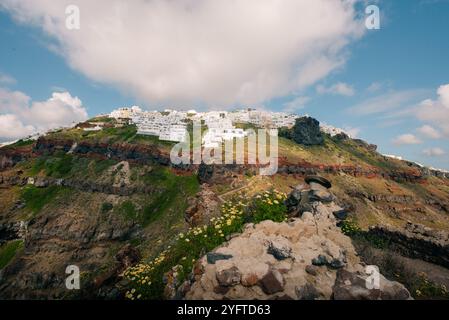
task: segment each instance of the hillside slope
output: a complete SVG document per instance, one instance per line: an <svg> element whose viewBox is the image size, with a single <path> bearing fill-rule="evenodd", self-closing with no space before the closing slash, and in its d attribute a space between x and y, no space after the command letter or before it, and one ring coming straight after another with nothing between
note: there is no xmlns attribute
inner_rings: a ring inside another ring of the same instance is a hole
<svg viewBox="0 0 449 320"><path fill-rule="evenodd" d="M385 157L376 152L374 147L359 140L324 135L323 145L304 146L284 137L279 138L279 169L277 174L265 177L257 175L256 168L250 166L232 165L203 168L196 166L170 166L169 155L172 145L150 137L137 136L135 126L115 127L111 120L107 120L110 126L100 131L86 132L77 128L59 130L33 141L21 141L0 150L0 298L123 298L128 286L121 273L138 261L151 261L177 242L177 235L199 226L220 215L220 205L238 201L248 202L262 192L275 189L284 194L290 193L291 187L303 183L307 175L318 174L332 181L332 191L336 198L336 204L348 211L348 218L362 233L375 225L386 225L403 231L409 223L418 224L439 231L449 231L449 180L446 176L419 167L414 164ZM81 269L82 291L67 291L64 286L66 266L73 264ZM196 259L223 243L224 239L208 242L197 253Z"/></svg>

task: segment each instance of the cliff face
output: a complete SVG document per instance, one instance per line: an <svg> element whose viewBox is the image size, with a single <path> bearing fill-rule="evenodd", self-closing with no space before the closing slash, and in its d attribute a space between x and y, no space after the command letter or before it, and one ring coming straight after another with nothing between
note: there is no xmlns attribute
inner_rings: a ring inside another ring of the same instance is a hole
<svg viewBox="0 0 449 320"><path fill-rule="evenodd" d="M73 154L94 156L102 158L114 159L118 161L132 161L143 164L151 163L155 164L168 165L170 161L169 159L169 155L163 153L155 146L121 143L116 144L85 142L81 142L77 143L72 140L60 139L49 139L42 137L38 139L35 148L35 152L39 154L49 153L51 154L57 151L69 152Z"/></svg>
<svg viewBox="0 0 449 320"><path fill-rule="evenodd" d="M374 226L370 229L368 233L382 239L387 239L392 247L406 256L414 258L420 259L440 265L446 268L449 268L449 232L435 230L421 225L415 224L408 222L403 230L394 227L382 225Z"/></svg>

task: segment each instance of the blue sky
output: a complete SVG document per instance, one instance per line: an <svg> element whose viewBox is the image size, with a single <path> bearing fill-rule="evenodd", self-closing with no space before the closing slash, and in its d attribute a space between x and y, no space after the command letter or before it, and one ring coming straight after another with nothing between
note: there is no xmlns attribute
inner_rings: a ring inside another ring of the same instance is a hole
<svg viewBox="0 0 449 320"><path fill-rule="evenodd" d="M449 114L444 108L444 95L438 96L437 91L440 87L449 83L449 42L446 37L449 27L449 1L439 0L395 0L391 1L376 1L381 11L381 30L366 30L363 35L354 37L339 51L339 58L343 57L344 63L329 70L315 80L282 93L278 87L262 87L258 90L274 91L258 100L236 100L234 106L253 105L272 110L286 110L287 103L299 97L302 102L291 110L301 114L308 114L323 122L349 130L359 137L377 145L382 153L393 154L428 165L449 169L449 120L443 117ZM118 106L138 104L150 109L174 105L172 96L179 97L179 105L207 109L210 105L200 89L190 96L180 90L169 91L165 97L164 91L146 90L126 77L120 78L120 72L110 72L104 68L94 69L103 61L93 59L88 65L76 56L52 47L53 44L64 43L61 47L80 48L91 43L76 39L67 42L53 33L53 29L45 28L34 22L20 21L21 9L14 4L7 4L0 13L0 86L9 100L12 92L20 92L30 98L25 108L37 108L59 99L51 96L55 92L70 92L69 98L78 97L90 116L111 111ZM428 116L422 107L422 101L428 99L436 116ZM37 16L42 15L45 8L32 8L31 12ZM220 71L219 76L235 78L231 71ZM0 109L0 114L12 113L15 109L11 107ZM78 103L69 104L71 113L74 107L80 116ZM364 5L358 4L356 13L363 15ZM219 92L219 85L208 88L208 92ZM147 70L149 79L155 79L152 73L157 67ZM189 72L194 82L197 70L190 68ZM126 75L127 64L118 61ZM148 41L157 43L159 38L153 35ZM174 72L169 68L161 68L161 72ZM145 61L151 64L153 56L149 55ZM345 30L341 30L341 37L346 37ZM138 66L128 72L138 72ZM225 103L230 109L234 102ZM51 8L45 14L54 14ZM35 106L33 102L46 102ZM256 101L251 104L244 101Z"/></svg>

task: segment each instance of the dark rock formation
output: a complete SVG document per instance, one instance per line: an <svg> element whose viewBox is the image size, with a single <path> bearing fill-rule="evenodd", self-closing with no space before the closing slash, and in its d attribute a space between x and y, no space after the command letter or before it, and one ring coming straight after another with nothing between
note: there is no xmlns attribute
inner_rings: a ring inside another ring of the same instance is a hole
<svg viewBox="0 0 449 320"><path fill-rule="evenodd" d="M417 258L449 268L449 234L446 232L434 230L417 224L407 223L404 230L400 230L389 226L374 226L369 229L368 234L388 240L390 248L398 251L403 255L413 258Z"/></svg>
<svg viewBox="0 0 449 320"><path fill-rule="evenodd" d="M96 155L100 157L114 159L118 161L133 161L142 164L151 164L170 165L170 159L168 154L163 154L156 146L120 143L116 144L100 143L84 141L80 142L75 145L73 140L55 139L40 137L37 142L35 148L35 152L39 154L47 153L51 154L57 151L72 152L73 154L84 155Z"/></svg>
<svg viewBox="0 0 449 320"><path fill-rule="evenodd" d="M284 280L282 275L278 270L272 269L260 280L260 284L263 291L267 294L273 294L278 292L283 291L284 285Z"/></svg>
<svg viewBox="0 0 449 320"><path fill-rule="evenodd" d="M207 262L210 264L214 264L218 261L223 260L227 260L232 258L233 257L232 255L228 255L219 253L209 252L211 253L207 253Z"/></svg>
<svg viewBox="0 0 449 320"><path fill-rule="evenodd" d="M319 125L319 121L313 118L309 117L296 118L296 122L292 129L291 137L296 143L309 146L312 145L322 145L324 142L324 138Z"/></svg>
<svg viewBox="0 0 449 320"><path fill-rule="evenodd" d="M312 176L306 176L305 181L309 184L305 185L299 185L293 188L292 192L290 193L285 202L288 212L293 216L300 216L304 212L311 212L313 209L312 204L315 202L329 203L333 202L335 198L327 189L331 187L331 183L325 178L318 176L314 175Z"/></svg>
<svg viewBox="0 0 449 320"><path fill-rule="evenodd" d="M18 222L14 223L0 224L0 245L7 241L19 239L24 238L26 233L27 228L27 224L24 222Z"/></svg>

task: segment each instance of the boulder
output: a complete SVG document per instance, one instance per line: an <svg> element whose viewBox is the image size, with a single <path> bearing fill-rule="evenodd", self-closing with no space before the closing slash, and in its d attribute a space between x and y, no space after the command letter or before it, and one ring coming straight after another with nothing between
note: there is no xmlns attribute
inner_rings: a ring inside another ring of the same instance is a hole
<svg viewBox="0 0 449 320"><path fill-rule="evenodd" d="M369 289L366 280L367 276L356 272L350 272L344 269L342 269L337 272L337 277L333 289L333 298L336 300L408 300L412 299L407 289L401 284L397 282L389 281L380 274L380 284L379 288L375 288Z"/></svg>
<svg viewBox="0 0 449 320"><path fill-rule="evenodd" d="M288 244L288 240L284 238L280 238L269 242L267 252L272 255L278 260L283 260L291 257L292 250L290 246Z"/></svg>
<svg viewBox="0 0 449 320"><path fill-rule="evenodd" d="M319 267L318 267L314 265L308 265L305 267L305 271L309 274L313 276L317 276L318 275Z"/></svg>
<svg viewBox="0 0 449 320"><path fill-rule="evenodd" d="M300 288L296 287L296 293L299 300L313 300L317 299L321 296L318 290L312 284L308 283L303 286L299 287Z"/></svg>
<svg viewBox="0 0 449 320"><path fill-rule="evenodd" d="M283 291L284 287L284 281L282 275L278 270L272 269L260 280L260 284L263 291L267 294L272 294Z"/></svg>
<svg viewBox="0 0 449 320"><path fill-rule="evenodd" d="M329 203L333 201L334 201L334 197L330 192L323 190L312 190L310 195L309 196L309 201L312 202L318 202Z"/></svg>
<svg viewBox="0 0 449 320"><path fill-rule="evenodd" d="M241 280L241 274L237 267L233 266L234 267L217 272L216 276L217 280L220 285L220 286L227 287L233 286L239 284Z"/></svg>
<svg viewBox="0 0 449 320"><path fill-rule="evenodd" d="M232 258L234 256L220 253L210 252L211 253L207 253L207 262L210 264L215 264L217 261L222 260L227 260Z"/></svg>
<svg viewBox="0 0 449 320"><path fill-rule="evenodd" d="M310 175L305 178L305 182L312 188L310 189L320 189L319 185L327 189L330 189L332 186L331 182L323 177L315 175Z"/></svg>
<svg viewBox="0 0 449 320"><path fill-rule="evenodd" d="M312 265L317 266L323 266L328 264L328 258L324 255L320 254L315 258L312 259Z"/></svg>
<svg viewBox="0 0 449 320"><path fill-rule="evenodd" d="M334 211L333 214L338 220L345 220L347 217L349 212L347 211L349 210L343 209L342 210Z"/></svg>

